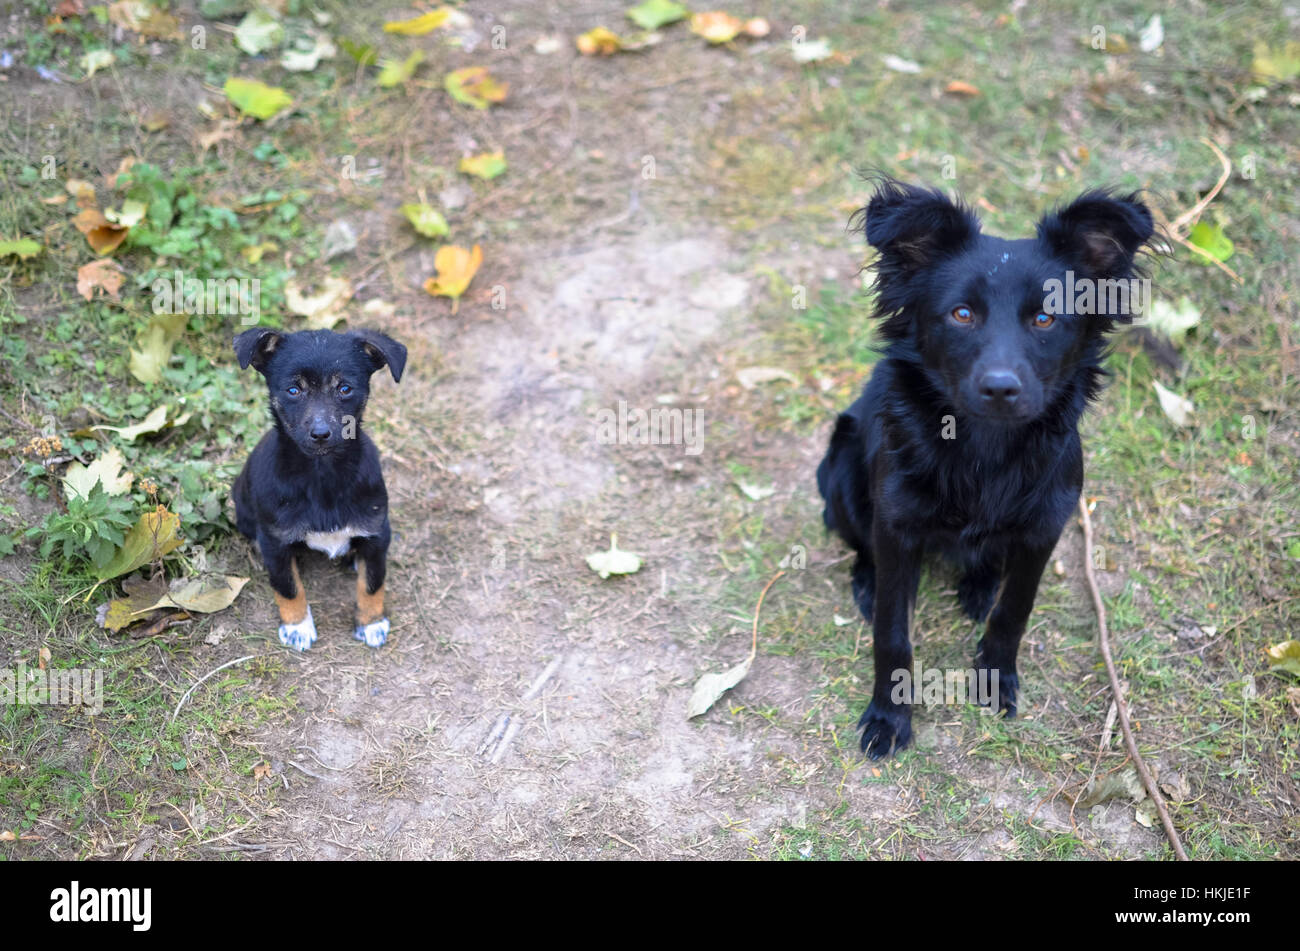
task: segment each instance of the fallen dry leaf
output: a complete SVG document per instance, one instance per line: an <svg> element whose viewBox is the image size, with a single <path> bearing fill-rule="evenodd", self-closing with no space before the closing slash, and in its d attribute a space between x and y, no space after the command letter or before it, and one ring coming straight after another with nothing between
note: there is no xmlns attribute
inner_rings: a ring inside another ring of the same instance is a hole
<svg viewBox="0 0 1300 951"><path fill-rule="evenodd" d="M241 123L237 120L220 119L214 127L196 136L196 142L204 152L223 141L235 138L235 131Z"/></svg>
<svg viewBox="0 0 1300 951"><path fill-rule="evenodd" d="M690 20L690 30L704 38L711 44L719 44L731 41L745 28L745 23L738 18L723 11L695 13Z"/></svg>
<svg viewBox="0 0 1300 951"><path fill-rule="evenodd" d="M353 293L353 287L345 277L327 277L320 282L314 294L307 295L304 287L294 282L288 282L285 287L286 305L290 311L306 318L308 329L331 329L343 316L343 310Z"/></svg>
<svg viewBox="0 0 1300 951"><path fill-rule="evenodd" d="M119 291L124 280L124 276L118 265L111 258L100 258L84 265L77 270L77 291L87 302L94 297L96 288L100 289L108 296L114 299L119 299Z"/></svg>
<svg viewBox="0 0 1300 951"><path fill-rule="evenodd" d="M979 89L970 83L958 80L953 80L945 88L945 92L956 95L972 97L980 95Z"/></svg>
<svg viewBox="0 0 1300 951"><path fill-rule="evenodd" d="M171 40L181 39L180 21L177 17L155 7L146 0L118 0L108 6L108 16L111 22L125 29L136 33L143 37Z"/></svg>
<svg viewBox="0 0 1300 951"><path fill-rule="evenodd" d="M457 101L481 110L486 109L493 103L499 103L505 100L508 92L508 84L500 82L492 76L485 67L469 67L453 71L445 77L444 88Z"/></svg>
<svg viewBox="0 0 1300 951"><path fill-rule="evenodd" d="M97 209L87 207L71 220L73 225L85 236L90 246L97 254L106 255L117 249L126 238L130 228L112 223Z"/></svg>
<svg viewBox="0 0 1300 951"><path fill-rule="evenodd" d="M99 485L104 493L111 496L122 495L131 489L134 479L132 472L123 471L125 460L119 448L111 447L87 466L75 461L69 466L62 480L65 497L70 500L77 497L87 498L95 486Z"/></svg>
<svg viewBox="0 0 1300 951"><path fill-rule="evenodd" d="M93 208L97 207L96 191L94 185L87 181L76 179L68 179L65 183L65 187L68 193L74 197L78 208Z"/></svg>

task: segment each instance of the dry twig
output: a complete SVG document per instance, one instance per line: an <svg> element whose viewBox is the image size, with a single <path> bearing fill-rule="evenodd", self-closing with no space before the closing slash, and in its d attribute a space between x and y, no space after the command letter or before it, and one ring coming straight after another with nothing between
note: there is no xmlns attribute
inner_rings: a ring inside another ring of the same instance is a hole
<svg viewBox="0 0 1300 951"><path fill-rule="evenodd" d="M1110 683L1121 728L1126 746L1144 786L1156 807L1166 835L1179 861L1189 861L1158 787L1139 752L1131 730L1127 704L1122 694L1110 649L1106 614L1093 569L1092 528L1086 498L1081 496L1079 502L1084 540L1084 569L1098 621L1100 647Z"/></svg>

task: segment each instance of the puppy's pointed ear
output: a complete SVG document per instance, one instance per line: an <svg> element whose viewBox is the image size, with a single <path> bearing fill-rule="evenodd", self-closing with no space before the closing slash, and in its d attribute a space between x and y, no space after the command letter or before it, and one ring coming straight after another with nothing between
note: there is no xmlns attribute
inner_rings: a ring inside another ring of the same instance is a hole
<svg viewBox="0 0 1300 951"><path fill-rule="evenodd" d="M888 263L910 266L923 266L960 249L978 236L979 220L966 206L952 201L940 191L907 185L887 178L880 181L868 205L854 216L852 225L862 229L869 244L879 250Z"/></svg>
<svg viewBox="0 0 1300 951"><path fill-rule="evenodd" d="M233 345L241 369L246 369L251 363L259 372L263 371L270 356L282 340L284 335L270 328L262 327L254 327L241 333L234 338Z"/></svg>
<svg viewBox="0 0 1300 951"><path fill-rule="evenodd" d="M407 350L405 346L395 341L383 333L363 328L349 331L349 335L356 339L371 360L374 372L387 364L395 381L400 382L407 356Z"/></svg>
<svg viewBox="0 0 1300 951"><path fill-rule="evenodd" d="M1152 214L1136 193L1125 196L1113 196L1104 191L1089 191L1062 209L1044 217L1038 224L1038 236L1056 253L1076 263L1090 275L1102 278L1125 279L1133 274L1135 256L1155 232Z"/></svg>

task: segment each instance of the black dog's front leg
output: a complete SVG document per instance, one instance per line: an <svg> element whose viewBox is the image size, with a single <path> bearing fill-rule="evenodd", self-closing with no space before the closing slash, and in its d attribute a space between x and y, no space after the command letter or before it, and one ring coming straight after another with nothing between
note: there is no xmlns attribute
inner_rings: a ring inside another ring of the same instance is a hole
<svg viewBox="0 0 1300 951"><path fill-rule="evenodd" d="M1007 557L1006 572L999 597L990 614L986 631L977 648L975 659L978 686L983 694L980 699L983 705L989 705L995 699L999 710L1005 712L1007 718L1015 718L1018 681L1016 662L1019 644L1035 600L1038 585L1054 545L1043 547L1020 547ZM995 686L997 698L991 695ZM984 694L985 684L990 689Z"/></svg>
<svg viewBox="0 0 1300 951"><path fill-rule="evenodd" d="M911 740L912 658L909 628L919 580L921 547L881 525L878 518L873 528L873 551L876 581L874 601L874 643L873 648L875 681L871 703L858 723L863 729L861 745L864 752L874 760L906 747ZM904 680L896 676L900 670L907 674Z"/></svg>

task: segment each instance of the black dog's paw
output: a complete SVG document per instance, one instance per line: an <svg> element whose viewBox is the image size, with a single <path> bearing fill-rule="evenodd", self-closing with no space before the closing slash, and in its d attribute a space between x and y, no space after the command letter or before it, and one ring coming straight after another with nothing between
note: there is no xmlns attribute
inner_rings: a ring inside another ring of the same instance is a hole
<svg viewBox="0 0 1300 951"><path fill-rule="evenodd" d="M981 666L977 656L976 665L976 699L981 706L991 707L996 701L998 711L1004 713L1007 719L1014 719L1017 713L1018 675L1014 669L1009 671L995 667Z"/></svg>
<svg viewBox="0 0 1300 951"><path fill-rule="evenodd" d="M861 717L858 726L863 729L861 747L864 753L873 760L879 760L908 746L911 739L911 711L905 708L888 709L880 707L873 701Z"/></svg>
<svg viewBox="0 0 1300 951"><path fill-rule="evenodd" d="M959 601L965 613L975 622L983 622L988 616L993 606L998 591L999 579L995 574L990 576L966 574L960 580L957 591Z"/></svg>
<svg viewBox="0 0 1300 951"><path fill-rule="evenodd" d="M864 619L868 622L872 622L875 583L874 572L871 568L861 569L856 567L852 577L851 586L853 597Z"/></svg>

